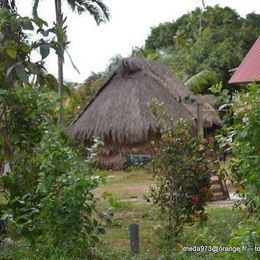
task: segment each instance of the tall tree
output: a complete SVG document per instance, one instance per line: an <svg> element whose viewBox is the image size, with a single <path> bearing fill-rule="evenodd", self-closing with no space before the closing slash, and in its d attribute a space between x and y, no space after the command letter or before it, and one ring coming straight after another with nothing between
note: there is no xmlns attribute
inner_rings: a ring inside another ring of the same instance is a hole
<svg viewBox="0 0 260 260"><path fill-rule="evenodd" d="M62 124L62 120L63 100L63 72L64 52L64 39L61 34L58 33L57 36L57 41L60 48L60 50L58 53L58 94L61 100L60 101L60 111L58 115L58 123L59 125ZM61 0L55 0L55 4L56 22L56 26L59 31L61 31L63 27L63 22L62 5Z"/></svg>
<svg viewBox="0 0 260 260"><path fill-rule="evenodd" d="M27 121L32 118L30 113L32 113L34 118L32 121L36 122L44 114L39 112L38 116L31 110L38 106L32 99L33 95L29 92L34 90L38 87L42 87L47 85L51 88L50 82L54 77L46 73L41 62L32 62L31 57L32 52L40 49L47 44L43 38L33 42L29 35L33 34L24 32L33 31L35 27L39 33L39 29L36 23L32 19L18 15L15 8L14 1L1 1L0 14L0 67L0 161L11 160L13 155L14 148L19 143L28 144L28 140L33 141L33 137L30 133L35 133L32 135L37 136L36 130L29 129L34 123ZM42 59L43 60L49 55L45 55ZM40 38L40 33L37 34ZM28 137L26 141L24 139Z"/></svg>
<svg viewBox="0 0 260 260"><path fill-rule="evenodd" d="M175 21L161 24L159 26L152 28L151 33L146 40L145 49L160 53L160 61L172 67L174 71L178 76L186 81L196 74L205 70L210 71L214 71L220 76L220 80L225 84L230 77L229 70L237 67L246 53L260 34L260 15L252 13L248 15L244 18L240 16L233 10L228 7L223 8L218 6L210 7L208 6L204 9L197 8L193 11L182 16Z"/></svg>
<svg viewBox="0 0 260 260"><path fill-rule="evenodd" d="M56 25L57 39L59 49L58 56L58 92L60 99L60 111L58 117L58 124L62 124L63 97L63 88L64 90L63 81L63 71L64 53L66 49L66 33L64 25L66 19L64 19L62 9L62 0L55 0ZM103 0L67 0L68 5L70 6L73 11L79 14L86 12L93 16L98 26L101 22L107 22L109 19L109 11L107 6L103 2ZM37 11L40 0L34 0L33 10L33 14L37 17Z"/></svg>

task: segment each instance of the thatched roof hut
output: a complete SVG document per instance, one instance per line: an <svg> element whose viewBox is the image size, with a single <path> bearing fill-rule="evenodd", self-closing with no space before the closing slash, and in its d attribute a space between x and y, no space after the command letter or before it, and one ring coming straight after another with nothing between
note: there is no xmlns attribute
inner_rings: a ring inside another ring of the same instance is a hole
<svg viewBox="0 0 260 260"><path fill-rule="evenodd" d="M107 144L111 154L115 154L115 149L119 151L121 157L130 150L121 147L135 147L136 152L142 152L139 147L143 147L150 139L158 133L159 123L151 111L150 107L150 103L154 97L164 104L165 108L168 112L173 120L177 122L181 118L192 118L196 119L196 105L197 99L179 79L173 75L170 69L153 61L148 61L142 58L136 57L132 57L124 59L112 76L103 86L86 106L76 119L72 123L68 130L68 134L70 138L86 142L94 136L102 138ZM211 128L220 125L220 119L216 111L208 104L204 104L203 107L204 112L203 117L203 122L204 128Z"/></svg>

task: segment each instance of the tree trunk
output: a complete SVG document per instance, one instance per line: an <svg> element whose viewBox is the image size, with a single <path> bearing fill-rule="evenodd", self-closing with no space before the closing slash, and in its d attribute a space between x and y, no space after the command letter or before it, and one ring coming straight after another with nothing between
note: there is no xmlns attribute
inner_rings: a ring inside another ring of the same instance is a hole
<svg viewBox="0 0 260 260"><path fill-rule="evenodd" d="M204 10L206 7L205 2L206 1L202 0L202 5Z"/></svg>
<svg viewBox="0 0 260 260"><path fill-rule="evenodd" d="M62 7L61 0L55 0L56 23L57 28L59 31L57 36L57 40L60 50L58 53L58 95L60 99L59 111L58 116L58 125L61 125L63 121L62 113L63 107L63 66L64 54L64 50L63 39L60 33L60 32L62 29L63 22Z"/></svg>

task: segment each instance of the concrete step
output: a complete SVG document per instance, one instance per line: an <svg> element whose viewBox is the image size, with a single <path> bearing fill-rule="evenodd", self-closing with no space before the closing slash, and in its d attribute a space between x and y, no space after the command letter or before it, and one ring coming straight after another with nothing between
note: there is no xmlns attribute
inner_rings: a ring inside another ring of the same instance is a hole
<svg viewBox="0 0 260 260"><path fill-rule="evenodd" d="M222 182L217 175L213 175L212 177L211 175L211 184L210 191L211 191L213 196L212 196L210 200L212 201L223 200L229 198L224 189L225 186L224 186Z"/></svg>

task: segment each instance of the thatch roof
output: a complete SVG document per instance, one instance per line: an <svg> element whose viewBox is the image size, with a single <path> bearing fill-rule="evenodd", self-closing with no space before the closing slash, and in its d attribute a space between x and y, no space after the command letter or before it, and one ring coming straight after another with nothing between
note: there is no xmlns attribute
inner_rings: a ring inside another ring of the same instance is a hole
<svg viewBox="0 0 260 260"><path fill-rule="evenodd" d="M147 140L150 134L158 131L159 123L151 112L149 104L153 98L158 98L159 101L164 103L165 108L176 123L181 118L196 118L196 98L188 89L177 77L173 75L170 69L153 61L148 61L142 58L137 57L125 58L111 77L103 86L69 127L68 134L70 138L81 140L87 140L94 136L98 136L103 139L108 139L120 143L135 143ZM220 125L220 120L217 113L208 103L203 106L204 112L203 120L205 128Z"/></svg>

